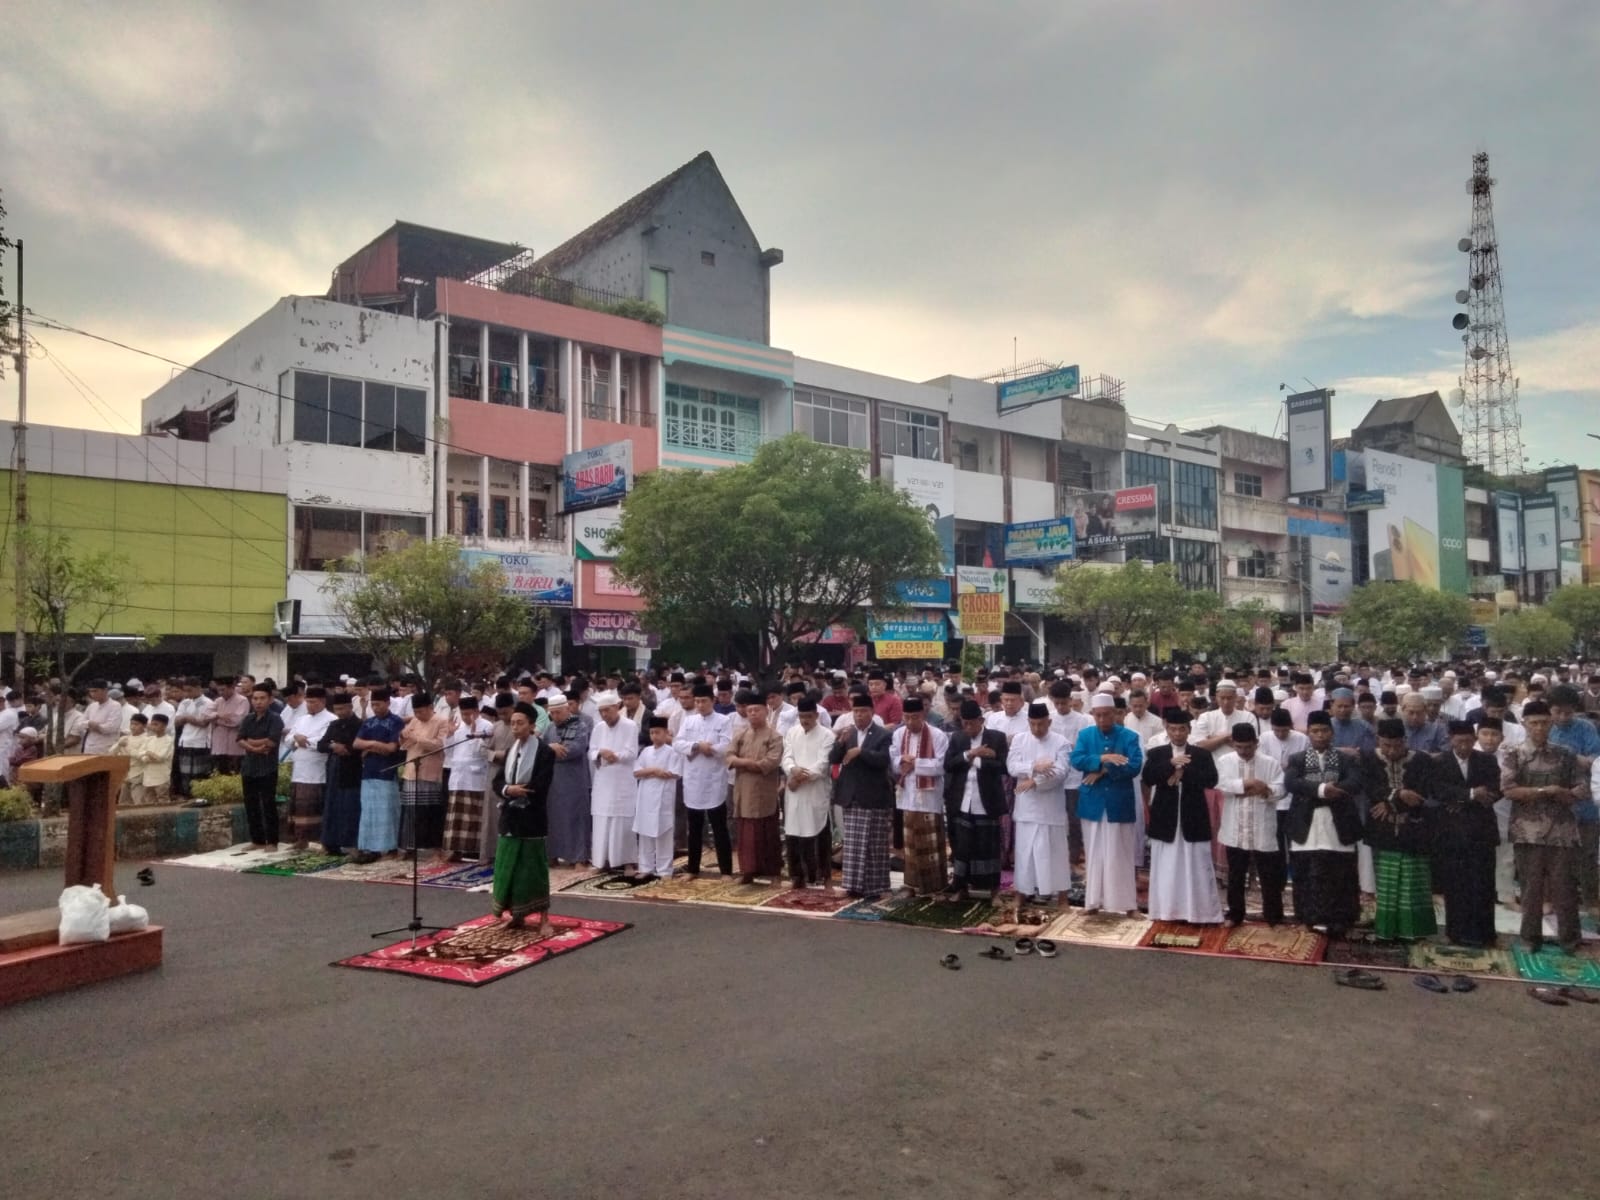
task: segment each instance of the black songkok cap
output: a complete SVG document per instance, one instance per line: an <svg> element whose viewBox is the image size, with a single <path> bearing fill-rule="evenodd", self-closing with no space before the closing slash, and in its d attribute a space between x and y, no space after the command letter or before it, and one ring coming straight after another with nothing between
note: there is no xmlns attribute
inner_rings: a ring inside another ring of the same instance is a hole
<svg viewBox="0 0 1600 1200"><path fill-rule="evenodd" d="M1486 729L1503 732L1504 726L1504 722L1501 718L1485 716L1481 718L1478 724L1478 730L1481 731Z"/></svg>
<svg viewBox="0 0 1600 1200"><path fill-rule="evenodd" d="M1276 697L1273 689L1266 687L1257 687L1253 694L1253 702L1256 704L1276 704Z"/></svg>
<svg viewBox="0 0 1600 1200"><path fill-rule="evenodd" d="M797 702L796 708L799 713L816 713L818 710L818 705L815 700L808 698L803 698Z"/></svg>
<svg viewBox="0 0 1600 1200"><path fill-rule="evenodd" d="M1029 705L1027 714L1030 720L1035 719L1047 719L1050 715L1050 711L1047 705L1042 702L1033 702Z"/></svg>
<svg viewBox="0 0 1600 1200"><path fill-rule="evenodd" d="M858 708L862 707L873 708L873 701L871 696L865 692L857 692L852 695L851 700L851 704L852 708Z"/></svg>
<svg viewBox="0 0 1600 1200"><path fill-rule="evenodd" d="M1179 708L1168 710L1165 717L1165 722L1169 724L1192 725L1192 714L1187 710Z"/></svg>
<svg viewBox="0 0 1600 1200"><path fill-rule="evenodd" d="M1448 733L1452 736L1460 734L1471 735L1475 736L1476 732L1474 727L1470 722L1463 720L1451 720L1448 724Z"/></svg>
<svg viewBox="0 0 1600 1200"><path fill-rule="evenodd" d="M659 728L664 730L669 727L669 722L667 717L650 716L647 720L647 729L654 729Z"/></svg>
<svg viewBox="0 0 1600 1200"><path fill-rule="evenodd" d="M538 710L535 705L527 702L516 702L513 712L522 714L531 722L537 722L539 714Z"/></svg>
<svg viewBox="0 0 1600 1200"><path fill-rule="evenodd" d="M692 698L713 698L714 694L713 687L709 684L701 682L692 686Z"/></svg>
<svg viewBox="0 0 1600 1200"><path fill-rule="evenodd" d="M903 713L920 713L924 711L924 704L921 698L916 696L906 698L903 702L902 707Z"/></svg>
<svg viewBox="0 0 1600 1200"><path fill-rule="evenodd" d="M1382 718L1377 723L1377 734L1380 738L1399 739L1404 739L1406 735L1405 723L1400 718Z"/></svg>
<svg viewBox="0 0 1600 1200"><path fill-rule="evenodd" d="M1022 685L1020 681L1008 680L1001 685L1000 691L1004 695L1022 695Z"/></svg>
<svg viewBox="0 0 1600 1200"><path fill-rule="evenodd" d="M1269 720L1270 724L1275 727L1292 727L1293 723L1292 715L1285 709L1280 707L1273 710Z"/></svg>
<svg viewBox="0 0 1600 1200"><path fill-rule="evenodd" d="M962 700L960 707L960 716L963 721L968 720L982 719L984 715L983 709L974 699Z"/></svg>
<svg viewBox="0 0 1600 1200"><path fill-rule="evenodd" d="M1332 724L1332 718L1327 712L1318 710L1309 714L1307 718L1307 724L1308 728L1314 726L1327 726L1331 728Z"/></svg>
<svg viewBox="0 0 1600 1200"><path fill-rule="evenodd" d="M1259 740L1255 724L1244 722L1233 724L1231 731L1231 741L1248 744Z"/></svg>

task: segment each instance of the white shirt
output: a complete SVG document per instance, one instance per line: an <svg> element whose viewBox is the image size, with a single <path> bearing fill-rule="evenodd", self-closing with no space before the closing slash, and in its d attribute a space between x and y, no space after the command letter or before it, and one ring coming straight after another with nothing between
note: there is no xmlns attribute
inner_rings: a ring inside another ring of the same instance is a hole
<svg viewBox="0 0 1600 1200"><path fill-rule="evenodd" d="M1232 713L1223 713L1221 709L1210 709L1195 718L1192 725L1190 741L1197 744L1219 736L1231 738L1232 725L1239 723L1254 723L1254 716L1236 706ZM1218 754L1224 753L1224 744L1207 748Z"/></svg>
<svg viewBox="0 0 1600 1200"><path fill-rule="evenodd" d="M1069 757L1080 732L1094 724L1093 720L1085 713L1075 710L1069 710L1066 714L1052 711L1051 722L1051 730L1062 737L1067 743ZM1082 787L1083 773L1069 765L1064 787L1070 791Z"/></svg>
<svg viewBox="0 0 1600 1200"><path fill-rule="evenodd" d="M1222 844L1245 850L1277 851L1277 804L1286 797L1283 782L1283 769L1276 759L1264 754L1259 747L1248 763L1232 751L1216 755L1218 790L1223 793L1224 799L1218 838ZM1266 797L1244 795L1244 782L1254 779L1266 783L1271 791Z"/></svg>
<svg viewBox="0 0 1600 1200"><path fill-rule="evenodd" d="M833 719L832 728L836 735L842 733L847 729L854 726L853 709L847 708ZM871 723L882 727L884 723L880 717L874 714Z"/></svg>
<svg viewBox="0 0 1600 1200"><path fill-rule="evenodd" d="M913 734L903 725L896 728L891 737L891 773L896 779L896 806L903 811L937 814L943 812L944 755L948 745L948 734L930 725L925 725L932 755L925 758L920 756L922 733ZM902 758L907 752L916 755L912 772L902 773Z"/></svg>
<svg viewBox="0 0 1600 1200"><path fill-rule="evenodd" d="M326 765L328 755L317 750L316 746L335 718L333 713L327 709L313 715L302 708L301 713L288 728L286 741L293 745L295 736L304 736L308 742L306 747L295 746L291 751L290 758L292 765L291 782L305 784L325 784L327 776Z"/></svg>
<svg viewBox="0 0 1600 1200"><path fill-rule="evenodd" d="M1269 725L1268 731L1259 735L1257 757L1265 756L1272 758L1282 768L1286 767L1287 763L1292 756L1302 754L1309 746L1309 740L1306 734L1290 729L1286 738L1279 738ZM1290 798L1286 792L1279 800L1277 805L1278 811L1286 811L1290 805Z"/></svg>
<svg viewBox="0 0 1600 1200"><path fill-rule="evenodd" d="M1007 772L1017 780L1032 778L1034 785L1030 790L1014 792L1013 818L1015 822L1059 826L1067 825L1065 790L1070 750L1064 738L1051 731L1043 739L1036 738L1028 729L1012 741L1007 758ZM1038 764L1049 759L1050 765L1041 771Z"/></svg>
<svg viewBox="0 0 1600 1200"><path fill-rule="evenodd" d="M177 744L180 749L198 749L209 750L210 744L209 724L214 714L214 704L204 696L181 700L174 717L189 717L194 723L186 723L180 731Z"/></svg>
<svg viewBox="0 0 1600 1200"><path fill-rule="evenodd" d="M637 786L632 773L639 750L637 724L620 715L614 725L608 725L602 720L591 729L588 757L592 768L591 801L591 816L634 818L637 804ZM616 756L616 762L602 762L599 756L602 750L611 750Z"/></svg>
<svg viewBox="0 0 1600 1200"><path fill-rule="evenodd" d="M401 695L397 693L392 696L390 704L390 710L391 714L399 716L402 720L409 721L413 714L413 697L409 695Z"/></svg>
<svg viewBox="0 0 1600 1200"><path fill-rule="evenodd" d="M1142 749L1149 749L1152 745L1159 744L1154 740L1165 735L1165 724L1162 718L1147 710L1141 718L1130 711L1123 717L1122 724L1133 731L1139 736Z"/></svg>
<svg viewBox="0 0 1600 1200"><path fill-rule="evenodd" d="M1440 708L1441 716L1451 720L1465 720L1466 714L1472 707L1476 707L1476 697L1461 691L1456 691L1442 701Z"/></svg>
<svg viewBox="0 0 1600 1200"><path fill-rule="evenodd" d="M794 727L798 719L798 709L794 705L784 702L774 715L769 708L769 715L772 725L782 738L790 729Z"/></svg>
<svg viewBox="0 0 1600 1200"><path fill-rule="evenodd" d="M487 789L491 756L488 737L493 731L494 725L480 714L468 724L464 724L447 738L443 758L450 771L449 787L451 791L470 792L483 792Z"/></svg>
<svg viewBox="0 0 1600 1200"><path fill-rule="evenodd" d="M809 837L819 834L828 821L831 805L832 782L829 755L835 741L834 733L820 719L809 733L798 722L784 737L782 767L786 775L799 768L810 772L816 777L798 785L790 780L785 783L784 830L786 836Z"/></svg>
<svg viewBox="0 0 1600 1200"><path fill-rule="evenodd" d="M672 779L636 778L636 810L632 832L644 837L656 837L673 832L677 782L683 777L686 761L671 743L658 746L653 744L640 750L632 767L636 771L643 769L661 769L672 773Z"/></svg>
<svg viewBox="0 0 1600 1200"><path fill-rule="evenodd" d="M1006 736L1009 744L1018 736L1029 732L1028 720L1025 706L1013 715L1007 715L1003 710L987 714L985 718L985 728L993 730L997 730Z"/></svg>
<svg viewBox="0 0 1600 1200"><path fill-rule="evenodd" d="M84 711L85 729L82 747L85 754L108 754L122 733L123 719L122 704L109 698L101 702L87 704Z"/></svg>
<svg viewBox="0 0 1600 1200"><path fill-rule="evenodd" d="M728 794L727 773L723 765L732 736L727 715L713 712L705 715L693 711L685 716L673 744L685 761L683 784L685 806L690 809L709 810L726 803ZM710 747L710 753L697 752L695 746L706 742Z"/></svg>
<svg viewBox="0 0 1600 1200"><path fill-rule="evenodd" d="M10 779L10 757L15 745L16 733L20 726L21 711L0 701L0 778Z"/></svg>
<svg viewBox="0 0 1600 1200"><path fill-rule="evenodd" d="M1306 851L1321 851L1345 853L1356 853L1356 844L1343 844L1338 835L1331 807L1320 806L1314 809L1306 839L1303 843L1291 842L1291 847ZM1325 789L1336 780L1318 784L1318 795L1326 796ZM1331 752L1340 755L1339 751Z"/></svg>

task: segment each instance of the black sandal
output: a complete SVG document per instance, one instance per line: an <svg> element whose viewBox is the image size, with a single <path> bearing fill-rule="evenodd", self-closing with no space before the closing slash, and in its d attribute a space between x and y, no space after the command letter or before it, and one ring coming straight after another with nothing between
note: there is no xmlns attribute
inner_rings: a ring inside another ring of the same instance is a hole
<svg viewBox="0 0 1600 1200"><path fill-rule="evenodd" d="M1424 974L1413 977L1413 983L1424 990L1437 994L1449 994L1449 989L1438 977L1431 974Z"/></svg>
<svg viewBox="0 0 1600 1200"><path fill-rule="evenodd" d="M1057 949L1056 945L1052 940L1046 939L1038 939L1035 943L1035 950L1041 958L1053 958L1057 956Z"/></svg>
<svg viewBox="0 0 1600 1200"><path fill-rule="evenodd" d="M940 962L941 967L951 970L957 970L961 969L961 963L958 955L952 953L944 955Z"/></svg>
<svg viewBox="0 0 1600 1200"><path fill-rule="evenodd" d="M1477 989L1477 983L1465 975L1455 975L1450 984L1451 990L1458 993L1470 993Z"/></svg>
<svg viewBox="0 0 1600 1200"><path fill-rule="evenodd" d="M1034 949L1034 944L1033 939L1026 937L1019 937L1014 944L1015 952L1017 956L1026 956L1032 953Z"/></svg>
<svg viewBox="0 0 1600 1200"><path fill-rule="evenodd" d="M1569 1002L1558 989L1538 986L1528 988L1528 994L1542 1003L1553 1006L1567 1006Z"/></svg>
<svg viewBox="0 0 1600 1200"><path fill-rule="evenodd" d="M999 946L991 946L980 952L979 957L990 959L996 961L1011 961L1012 956Z"/></svg>
<svg viewBox="0 0 1600 1200"><path fill-rule="evenodd" d="M1557 989L1559 995L1571 1001L1575 1001L1581 1004L1590 1005L1600 1004L1600 998L1585 989L1569 985Z"/></svg>
<svg viewBox="0 0 1600 1200"><path fill-rule="evenodd" d="M1376 991L1385 989L1385 985L1382 979L1372 973L1357 969L1352 969L1336 972L1334 977L1336 984L1357 989Z"/></svg>

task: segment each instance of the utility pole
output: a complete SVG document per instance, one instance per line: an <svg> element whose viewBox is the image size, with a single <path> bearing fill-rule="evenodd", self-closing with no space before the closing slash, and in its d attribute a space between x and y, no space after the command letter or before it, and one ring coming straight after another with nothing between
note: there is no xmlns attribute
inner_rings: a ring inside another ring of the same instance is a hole
<svg viewBox="0 0 1600 1200"><path fill-rule="evenodd" d="M26 564L27 488L26 438L27 432L27 378L28 356L25 329L24 286L24 243L19 238L15 244L17 268L17 342L16 365L18 380L18 413L14 427L15 445L15 521L13 530L15 583L14 685L19 694L24 692L26 684L25 581Z"/></svg>

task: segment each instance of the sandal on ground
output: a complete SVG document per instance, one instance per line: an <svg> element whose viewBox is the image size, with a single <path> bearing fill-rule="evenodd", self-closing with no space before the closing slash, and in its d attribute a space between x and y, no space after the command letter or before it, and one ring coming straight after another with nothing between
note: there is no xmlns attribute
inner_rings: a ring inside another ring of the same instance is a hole
<svg viewBox="0 0 1600 1200"><path fill-rule="evenodd" d="M991 946L980 952L979 957L990 959L996 961L1011 961L1012 956L999 946Z"/></svg>
<svg viewBox="0 0 1600 1200"><path fill-rule="evenodd" d="M1416 986L1430 992L1438 994L1448 994L1450 989L1436 976L1431 974L1422 974L1414 977L1413 982Z"/></svg>
<svg viewBox="0 0 1600 1200"><path fill-rule="evenodd" d="M1600 998L1588 990L1570 985L1566 985L1557 989L1559 995L1568 1000L1587 1005L1600 1004Z"/></svg>
<svg viewBox="0 0 1600 1200"><path fill-rule="evenodd" d="M1357 989L1377 991L1386 989L1382 979L1372 973L1356 969L1337 971L1334 976L1336 984Z"/></svg>
<svg viewBox="0 0 1600 1200"><path fill-rule="evenodd" d="M1553 1006L1567 1006L1569 1002L1558 989L1538 986L1528 988L1528 994L1542 1003Z"/></svg>
<svg viewBox="0 0 1600 1200"><path fill-rule="evenodd" d="M1034 949L1034 944L1033 939L1026 937L1021 937L1015 940L1014 947L1017 956L1025 956L1031 954Z"/></svg>
<svg viewBox="0 0 1600 1200"><path fill-rule="evenodd" d="M1456 975L1451 981L1450 986L1451 990L1458 993L1469 993L1478 989L1475 981L1465 975Z"/></svg>
<svg viewBox="0 0 1600 1200"><path fill-rule="evenodd" d="M959 970L962 966L958 955L951 953L944 956L940 959L941 967L951 970Z"/></svg>
<svg viewBox="0 0 1600 1200"><path fill-rule="evenodd" d="M1035 944L1035 949L1041 958L1053 958L1057 956L1057 948L1055 943L1048 939L1038 939Z"/></svg>

